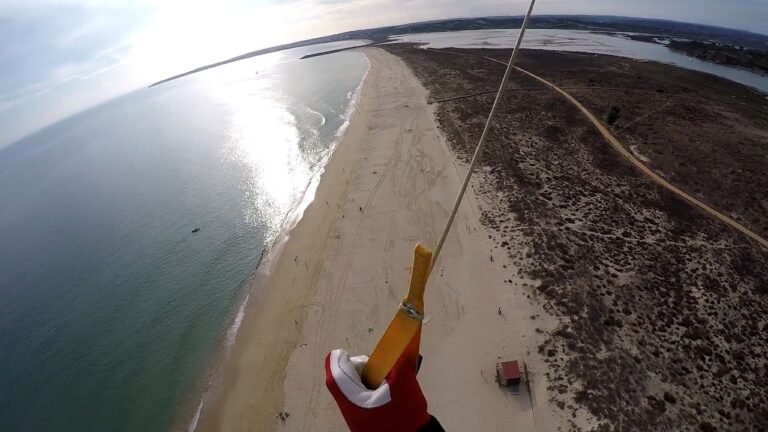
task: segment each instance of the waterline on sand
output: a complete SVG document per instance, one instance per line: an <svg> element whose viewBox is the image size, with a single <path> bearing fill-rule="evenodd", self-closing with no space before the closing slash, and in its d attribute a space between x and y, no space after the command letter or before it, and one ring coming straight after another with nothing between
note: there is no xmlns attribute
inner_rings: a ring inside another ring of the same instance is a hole
<svg viewBox="0 0 768 432"><path fill-rule="evenodd" d="M205 386L194 413L186 428L187 432L193 432L197 430L200 419L208 405L217 398L217 392L221 387L221 368L226 361L234 345L251 301L258 301L261 297L261 292L275 264L281 255L285 245L290 238L292 229L301 221L308 206L314 201L316 193L327 164L342 139L354 115L359 103L362 90L370 70L370 62L366 56L367 69L356 88L347 94L349 102L345 112L342 116L343 120L326 152L317 165L317 169L310 179L303 193L294 201L285 217L277 234L269 245L263 251L252 276L244 285L245 294L237 309L218 354L204 376ZM323 126L326 118L323 117Z"/></svg>

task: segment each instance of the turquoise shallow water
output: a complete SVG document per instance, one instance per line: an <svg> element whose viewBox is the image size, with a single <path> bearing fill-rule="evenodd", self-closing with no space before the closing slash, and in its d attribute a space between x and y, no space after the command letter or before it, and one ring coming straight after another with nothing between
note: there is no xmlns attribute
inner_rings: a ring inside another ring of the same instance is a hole
<svg viewBox="0 0 768 432"><path fill-rule="evenodd" d="M369 64L362 54L349 52L298 61L304 53L339 47L335 44L277 53L222 67L151 89L143 89L76 116L0 150L0 431L151 431L168 429L178 409L195 392L243 297L242 286L252 274L264 247L277 235L283 220L318 170L346 120L352 100Z"/></svg>

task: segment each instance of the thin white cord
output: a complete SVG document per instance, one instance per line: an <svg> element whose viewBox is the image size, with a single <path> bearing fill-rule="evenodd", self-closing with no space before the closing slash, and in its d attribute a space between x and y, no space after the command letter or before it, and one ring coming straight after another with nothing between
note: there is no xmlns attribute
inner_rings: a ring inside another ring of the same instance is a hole
<svg viewBox="0 0 768 432"><path fill-rule="evenodd" d="M507 81L519 51L520 46L534 6L535 0L531 0L530 5L522 25L511 57L506 69L487 120L462 185L454 203L447 222L443 230L439 241L433 253L431 267L434 268L449 231L452 225L480 155L485 143L487 134L490 128L491 123L502 95L503 89Z"/></svg>

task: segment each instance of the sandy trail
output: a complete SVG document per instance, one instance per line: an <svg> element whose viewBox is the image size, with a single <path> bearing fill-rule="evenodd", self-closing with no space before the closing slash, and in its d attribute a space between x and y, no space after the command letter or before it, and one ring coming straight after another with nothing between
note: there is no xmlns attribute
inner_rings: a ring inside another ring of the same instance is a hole
<svg viewBox="0 0 768 432"><path fill-rule="evenodd" d="M597 128L600 133L619 154L654 182L667 189L690 204L698 208L724 223L739 231L756 242L764 248L768 249L768 241L759 235L730 217L695 198L669 182L647 166L630 152L595 116L592 112L585 107L576 99L562 88L547 80L522 68L512 65L516 70L535 79L549 87L563 96L581 112ZM504 65L508 63L488 57L484 58Z"/></svg>
<svg viewBox="0 0 768 432"><path fill-rule="evenodd" d="M369 353L386 327L407 289L414 244L435 245L466 168L456 163L437 128L425 88L400 59L378 48L365 48L371 66L358 107L343 140L328 163L313 201L293 231L267 282L263 296L250 305L232 354L223 367L224 382L216 402L202 415L200 430L253 431L346 431L343 420L324 385L323 359L331 349L342 347L354 354ZM419 378L432 412L449 431L553 431L568 420L556 417L548 402L545 364L536 350L545 333L558 324L526 296L532 292L529 281L508 279L516 272L504 249L497 249L490 232L481 226L478 197L469 189L427 288L425 301L427 318L423 331L422 350L425 359ZM533 384L532 407L528 394L510 395L501 390L494 381L496 363L499 358L526 361ZM284 422L275 417L282 411L291 414Z"/></svg>
<svg viewBox="0 0 768 432"><path fill-rule="evenodd" d="M688 194L670 183L644 164L638 159L616 138L610 132L592 113L568 93L563 90L552 83L530 72L518 67L514 67L519 71L528 75L547 85L562 95L581 111L593 124L605 139L610 143L612 147L633 165L652 180L661 186L669 190L681 198L735 229L741 232L755 241L763 247L768 249L768 240L764 239L754 232L729 217Z"/></svg>

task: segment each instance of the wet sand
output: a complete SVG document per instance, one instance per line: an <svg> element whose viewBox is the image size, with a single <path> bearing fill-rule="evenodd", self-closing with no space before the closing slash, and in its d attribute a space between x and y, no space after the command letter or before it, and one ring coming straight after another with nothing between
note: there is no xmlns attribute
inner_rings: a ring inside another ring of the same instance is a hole
<svg viewBox="0 0 768 432"><path fill-rule="evenodd" d="M231 356L223 365L223 387L217 391L218 397L202 415L199 430L256 431L276 430L297 431L345 430L343 421L324 385L323 361L328 351L342 346L354 354L369 353L390 320L407 288L413 248L418 241L434 246L466 168L452 154L437 127L425 88L400 59L378 48L362 49L372 64L360 101L346 134L327 165L312 203L287 240L260 297L252 300ZM537 348L545 341L545 334L559 325L529 295L536 283L518 276L510 257L496 247L492 232L482 225L480 208L489 204L470 190L427 288L426 302L427 316L422 345L425 361L419 376L432 413L450 430L553 430L568 423L565 415L550 407L545 363ZM532 397L504 393L494 381L495 365L499 358L526 361L532 382ZM278 418L280 412L289 414L285 421ZM586 425L587 419L578 417L580 424Z"/></svg>

